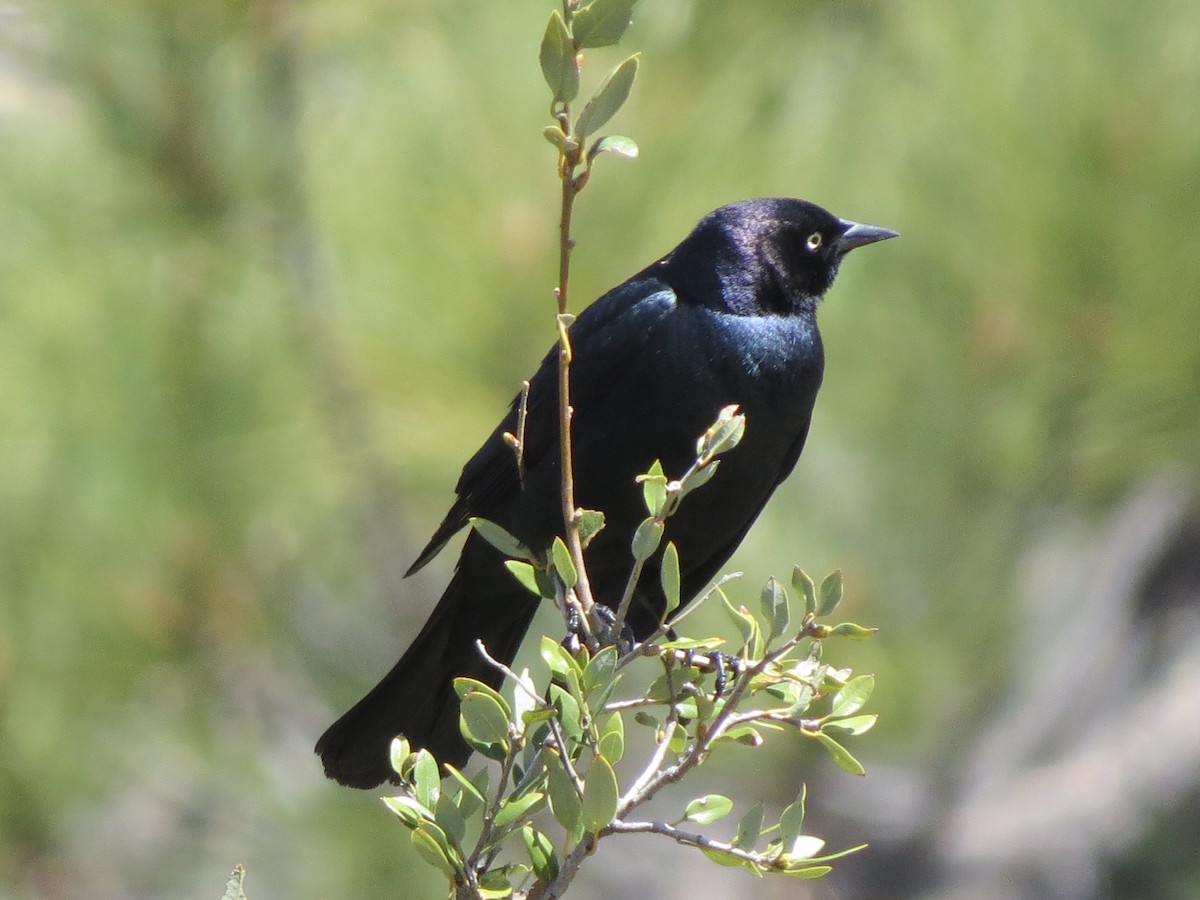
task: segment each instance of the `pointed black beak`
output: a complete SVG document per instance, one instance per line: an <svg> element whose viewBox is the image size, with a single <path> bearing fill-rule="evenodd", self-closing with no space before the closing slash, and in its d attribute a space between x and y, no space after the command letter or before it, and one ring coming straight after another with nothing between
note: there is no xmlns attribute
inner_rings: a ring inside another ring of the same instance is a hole
<svg viewBox="0 0 1200 900"><path fill-rule="evenodd" d="M843 219L839 222L843 230L836 242L839 252L843 254L858 247L899 236L898 232L882 227L854 222Z"/></svg>

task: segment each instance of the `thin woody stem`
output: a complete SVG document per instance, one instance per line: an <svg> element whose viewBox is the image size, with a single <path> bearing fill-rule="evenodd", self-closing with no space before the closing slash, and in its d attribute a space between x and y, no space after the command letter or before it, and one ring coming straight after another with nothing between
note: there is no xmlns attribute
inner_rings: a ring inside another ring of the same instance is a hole
<svg viewBox="0 0 1200 900"><path fill-rule="evenodd" d="M567 592L568 604L573 593L579 607L577 612L588 643L594 643L590 618L594 601L585 567L582 544L579 532L579 512L575 504L571 431L573 411L570 401L570 367L572 352L567 328L569 324L568 311L570 260L574 242L571 236L571 224L574 200L582 185L577 182L574 173L579 164L580 154L579 147L565 150L560 157L559 173L562 186L559 231L560 240L559 279L555 294L558 309L557 330L559 342L559 406L558 410L561 478L560 488L563 514L565 543L577 574L577 583L572 591ZM564 103L558 115L560 122L569 120L569 109Z"/></svg>

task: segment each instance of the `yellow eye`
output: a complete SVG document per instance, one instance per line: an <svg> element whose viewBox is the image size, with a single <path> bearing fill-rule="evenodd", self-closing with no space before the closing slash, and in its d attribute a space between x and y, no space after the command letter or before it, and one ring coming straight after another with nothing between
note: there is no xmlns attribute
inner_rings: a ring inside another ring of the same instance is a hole
<svg viewBox="0 0 1200 900"><path fill-rule="evenodd" d="M820 232L813 232L807 239L806 246L809 251L816 252L821 246L824 238Z"/></svg>

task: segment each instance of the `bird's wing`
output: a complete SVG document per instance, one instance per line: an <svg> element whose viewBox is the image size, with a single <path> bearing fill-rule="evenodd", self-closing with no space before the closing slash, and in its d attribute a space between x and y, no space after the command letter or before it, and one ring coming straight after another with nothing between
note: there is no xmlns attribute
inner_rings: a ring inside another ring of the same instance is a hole
<svg viewBox="0 0 1200 900"><path fill-rule="evenodd" d="M607 293L582 312L570 328L573 355L571 367L572 403L576 418L586 418L590 406L600 401L621 373L629 370L635 360L656 342L656 329L676 306L676 296L669 287L644 272ZM429 542L406 574L417 571L438 553L450 538L474 516L491 517L516 499L522 489L514 452L504 440L504 433L517 434L520 397L518 393L504 419L464 467L456 486L457 498ZM525 472L533 470L551 453L558 454L558 346L548 352L530 382L523 453Z"/></svg>

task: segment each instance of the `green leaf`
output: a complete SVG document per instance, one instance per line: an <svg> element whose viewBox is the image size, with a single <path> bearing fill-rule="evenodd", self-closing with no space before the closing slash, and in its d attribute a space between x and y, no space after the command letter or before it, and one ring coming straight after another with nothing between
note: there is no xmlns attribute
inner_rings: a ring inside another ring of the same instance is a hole
<svg viewBox="0 0 1200 900"><path fill-rule="evenodd" d="M610 646L602 649L590 660L584 669L582 677L582 684L585 691L591 691L611 681L615 674L618 654L615 647Z"/></svg>
<svg viewBox="0 0 1200 900"><path fill-rule="evenodd" d="M493 824L498 828L503 828L534 812L543 805L545 796L542 792L533 791L518 798L504 802L493 820Z"/></svg>
<svg viewBox="0 0 1200 900"><path fill-rule="evenodd" d="M764 588L761 597L761 601L764 620L768 623L770 637L778 636L786 631L790 622L790 614L787 593L775 578L771 577Z"/></svg>
<svg viewBox="0 0 1200 900"><path fill-rule="evenodd" d="M615 765L622 758L624 751L624 726L620 711L613 713L602 730L598 743L600 754L611 763Z"/></svg>
<svg viewBox="0 0 1200 900"><path fill-rule="evenodd" d="M857 736L865 733L871 729L876 723L878 716L874 714L854 716L825 723L821 730L825 732Z"/></svg>
<svg viewBox="0 0 1200 900"><path fill-rule="evenodd" d="M743 607L736 607L722 594L723 605L730 619L737 629L742 639L743 645L750 651L753 656L758 656L754 651L754 644L761 642L761 638L756 639L759 633L759 627L757 622L751 614Z"/></svg>
<svg viewBox="0 0 1200 900"><path fill-rule="evenodd" d="M501 526L481 517L472 517L468 519L472 526L481 537L506 557L514 557L527 560L532 559L532 552L514 536Z"/></svg>
<svg viewBox="0 0 1200 900"><path fill-rule="evenodd" d="M832 871L832 866L802 866L794 868L786 868L782 870L782 874L794 877L809 879L813 879L822 877Z"/></svg>
<svg viewBox="0 0 1200 900"><path fill-rule="evenodd" d="M605 708L617 686L622 681L622 673L616 673L606 682L588 691L586 706L593 718L598 718L605 712Z"/></svg>
<svg viewBox="0 0 1200 900"><path fill-rule="evenodd" d="M589 767L585 780L581 808L582 821L586 830L593 833L597 832L609 824L616 815L619 799L619 788L613 768L603 756L595 757Z"/></svg>
<svg viewBox="0 0 1200 900"><path fill-rule="evenodd" d="M522 836L535 874L540 882L549 883L557 877L559 870L559 862L552 843L546 835L527 824L522 828Z"/></svg>
<svg viewBox="0 0 1200 900"><path fill-rule="evenodd" d="M619 157L632 160L637 158L639 154L639 148L633 140L625 136L619 135L608 135L600 138L593 142L587 154L587 160L589 165L593 164L596 157L604 153L610 153ZM656 510L651 510L652 514L658 515Z"/></svg>
<svg viewBox="0 0 1200 900"><path fill-rule="evenodd" d="M722 849L710 847L700 847L701 851L707 858L721 866L742 868L745 864L744 861Z"/></svg>
<svg viewBox="0 0 1200 900"><path fill-rule="evenodd" d="M642 484L644 503L650 515L657 518L666 502L667 494L667 480L659 460L655 460L647 473L635 479ZM589 157L595 155L589 152Z"/></svg>
<svg viewBox="0 0 1200 900"><path fill-rule="evenodd" d="M811 860L817 857L826 844L825 840L818 837L806 835L798 835L782 845L786 856L796 861L805 860Z"/></svg>
<svg viewBox="0 0 1200 900"><path fill-rule="evenodd" d="M793 589L804 599L806 615L815 615L817 607L816 588L812 578L798 565L793 568L792 581Z"/></svg>
<svg viewBox="0 0 1200 900"><path fill-rule="evenodd" d="M482 900L503 900L513 895L513 888L504 869L494 869L482 873L478 876L477 881L479 887L478 894Z"/></svg>
<svg viewBox="0 0 1200 900"><path fill-rule="evenodd" d="M510 712L505 709L491 696L481 691L474 691L464 696L461 702L461 727L468 740L480 744L498 744L506 741L509 733L509 718Z"/></svg>
<svg viewBox="0 0 1200 900"><path fill-rule="evenodd" d="M760 802L747 812L738 823L735 835L731 842L731 846L749 851L753 850L754 846L760 838L764 816L764 805Z"/></svg>
<svg viewBox="0 0 1200 900"><path fill-rule="evenodd" d="M408 740L400 737L392 739L389 750L389 760L393 770L395 773L402 775L404 769L413 755Z"/></svg>
<svg viewBox="0 0 1200 900"><path fill-rule="evenodd" d="M551 637L543 635L539 645L540 655L550 669L552 676L565 680L572 671L578 679L582 675L582 671L577 661L556 641Z"/></svg>
<svg viewBox="0 0 1200 900"><path fill-rule="evenodd" d="M702 464L706 464L714 458L736 447L744 435L745 423L745 416L737 412L737 405L732 405L722 408L717 419L697 442L697 458Z"/></svg>
<svg viewBox="0 0 1200 900"><path fill-rule="evenodd" d="M492 698L501 708L507 717L512 715L508 701L500 693L490 686L477 680L461 676L453 679L452 686L461 700L471 693L482 693Z"/></svg>
<svg viewBox="0 0 1200 900"><path fill-rule="evenodd" d="M404 795L381 797L384 804L399 818L405 826L411 829L418 827L422 822L434 820L434 813L426 808L413 798Z"/></svg>
<svg viewBox="0 0 1200 900"><path fill-rule="evenodd" d="M678 552L674 542L668 542L661 558L660 567L660 579L666 602L662 619L664 623L680 605L681 579Z"/></svg>
<svg viewBox="0 0 1200 900"><path fill-rule="evenodd" d="M662 726L657 718L644 710L636 710L634 714L634 719L636 723L646 727L651 728L657 731Z"/></svg>
<svg viewBox="0 0 1200 900"><path fill-rule="evenodd" d="M575 125L575 133L581 142L585 140L608 121L624 104L628 98L638 69L640 54L635 54L624 61L610 74L587 102Z"/></svg>
<svg viewBox="0 0 1200 900"><path fill-rule="evenodd" d="M526 727L550 720L557 717L557 711L552 707L538 707L522 713L522 725Z"/></svg>
<svg viewBox="0 0 1200 900"><path fill-rule="evenodd" d="M569 102L577 96L579 87L579 67L573 39L559 11L555 9L552 13L540 47L539 60L544 78L551 91L556 102Z"/></svg>
<svg viewBox="0 0 1200 900"><path fill-rule="evenodd" d="M574 42L578 48L596 48L614 45L619 42L631 23L632 9L637 0L595 0L590 4L578 10L573 19Z"/></svg>
<svg viewBox="0 0 1200 900"><path fill-rule="evenodd" d="M537 577L535 568L530 564L521 560L507 559L504 564L517 581L534 595L542 596Z"/></svg>
<svg viewBox="0 0 1200 900"><path fill-rule="evenodd" d="M481 799L487 796L489 792L490 780L490 774L488 768L480 768L469 780L475 787Z"/></svg>
<svg viewBox="0 0 1200 900"><path fill-rule="evenodd" d="M550 572L543 568L535 568L535 579L538 589L539 594L543 597L549 599L554 599L557 594L558 586L554 578Z"/></svg>
<svg viewBox="0 0 1200 900"><path fill-rule="evenodd" d="M747 724L728 729L713 741L714 746L720 743L737 743L745 746L754 747L762 746L764 740L758 729Z"/></svg>
<svg viewBox="0 0 1200 900"><path fill-rule="evenodd" d="M634 558L638 561L644 561L654 554L660 543L664 529L663 523L651 518L646 518L638 527L633 538L631 547Z"/></svg>
<svg viewBox="0 0 1200 900"><path fill-rule="evenodd" d="M836 693L832 701L831 711L830 715L835 718L850 716L859 711L869 699L874 689L875 679L873 675L861 675L851 679Z"/></svg>
<svg viewBox="0 0 1200 900"><path fill-rule="evenodd" d="M682 754L687 748L689 737L686 728L682 725L676 722L673 727L671 735L668 743L668 747L671 752L677 754Z"/></svg>
<svg viewBox="0 0 1200 900"><path fill-rule="evenodd" d="M450 854L434 836L433 829L437 826L423 825L413 829L410 835L413 844L419 855L427 862L441 870L446 876L452 879L456 877L457 869L451 861Z"/></svg>
<svg viewBox="0 0 1200 900"><path fill-rule="evenodd" d="M560 537L555 537L551 549L551 556L555 570L567 588L571 590L576 584L578 579L577 572L565 543Z"/></svg>
<svg viewBox="0 0 1200 900"><path fill-rule="evenodd" d="M710 824L726 816L732 811L733 803L730 798L717 794L709 794L691 801L685 809L685 819L705 825Z"/></svg>
<svg viewBox="0 0 1200 900"><path fill-rule="evenodd" d="M548 125L543 130L543 135L547 141L564 153L568 143L567 137L563 132L560 126L556 125Z"/></svg>
<svg viewBox="0 0 1200 900"><path fill-rule="evenodd" d="M590 542L605 526L605 515L601 512L596 510L582 509L580 513L577 527L580 537L581 545L585 550Z"/></svg>
<svg viewBox="0 0 1200 900"><path fill-rule="evenodd" d="M462 791L458 803L459 809L463 816L469 817L486 802L484 795L475 784L464 775L459 769L448 763L443 763L443 768L461 787Z"/></svg>
<svg viewBox="0 0 1200 900"><path fill-rule="evenodd" d="M466 825L464 815L457 803L446 793L442 793L437 802L435 813L436 822L445 832L450 840L459 844L464 838ZM472 798L468 797L468 803Z"/></svg>
<svg viewBox="0 0 1200 900"><path fill-rule="evenodd" d="M861 844L839 851L819 856L814 856L799 858L794 862L799 865L810 865L832 861L859 852L867 847L867 844ZM801 837L800 841L820 841L820 838ZM800 843L800 848L804 849L805 845Z"/></svg>
<svg viewBox="0 0 1200 900"><path fill-rule="evenodd" d="M440 794L440 778L437 763L433 756L426 749L421 749L416 755L411 774L416 799L425 807L431 810L435 808Z"/></svg>
<svg viewBox="0 0 1200 900"><path fill-rule="evenodd" d="M581 718L581 710L578 702L571 693L557 684L551 684L549 688L549 695L552 704L558 712L559 720L566 737L576 742L582 741L584 734Z"/></svg>
<svg viewBox="0 0 1200 900"><path fill-rule="evenodd" d="M822 617L830 615L841 601L843 594L843 575L841 569L836 569L824 578L820 586L816 615Z"/></svg>
<svg viewBox="0 0 1200 900"><path fill-rule="evenodd" d="M581 815L581 804L580 797L561 759L556 752L547 750L546 763L548 774L549 803L554 817L567 832L572 832L578 827Z"/></svg>
<svg viewBox="0 0 1200 900"><path fill-rule="evenodd" d="M829 631L828 637L842 637L860 640L872 637L878 630L874 628L866 628L853 623L839 623Z"/></svg>
<svg viewBox="0 0 1200 900"><path fill-rule="evenodd" d="M701 468L695 470L687 477L681 481L679 493L680 499L709 482L716 473L720 464L720 460L713 460Z"/></svg>
<svg viewBox="0 0 1200 900"><path fill-rule="evenodd" d="M822 731L815 732L815 737L826 749L836 764L841 768L851 774L864 775L865 769L858 760L853 757L846 749L831 736Z"/></svg>
<svg viewBox="0 0 1200 900"><path fill-rule="evenodd" d="M796 800L782 811L779 821L779 831L781 843L784 848L788 847L802 834L805 816L806 786L802 785L799 795Z"/></svg>
<svg viewBox="0 0 1200 900"><path fill-rule="evenodd" d="M787 712L787 716L791 718L797 718L804 715L812 704L815 698L815 691L812 685L805 683L797 686L792 703Z"/></svg>

